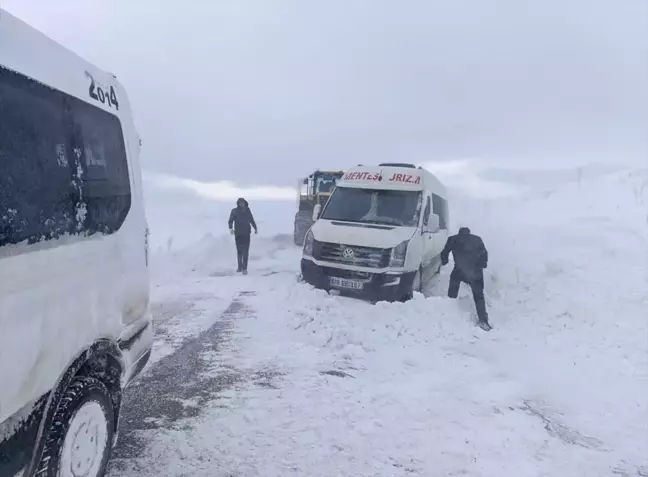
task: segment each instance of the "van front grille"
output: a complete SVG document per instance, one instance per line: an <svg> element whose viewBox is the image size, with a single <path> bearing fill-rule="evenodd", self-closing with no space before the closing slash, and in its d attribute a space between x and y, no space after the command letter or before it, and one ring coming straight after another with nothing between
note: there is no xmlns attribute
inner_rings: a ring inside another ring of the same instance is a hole
<svg viewBox="0 0 648 477"><path fill-rule="evenodd" d="M387 249L339 244L323 242L318 242L316 249L316 259L328 262L337 263L372 268L383 268L388 266L391 253L391 249Z"/></svg>

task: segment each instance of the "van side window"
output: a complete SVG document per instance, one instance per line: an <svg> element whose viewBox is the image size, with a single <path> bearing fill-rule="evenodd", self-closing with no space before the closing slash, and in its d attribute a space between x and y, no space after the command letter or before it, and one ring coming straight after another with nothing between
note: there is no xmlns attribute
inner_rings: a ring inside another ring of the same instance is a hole
<svg viewBox="0 0 648 477"><path fill-rule="evenodd" d="M120 121L117 117L92 105L71 97L71 108L75 129L75 145L80 154L81 180L85 210L81 217L81 230L88 234L100 233L109 234L119 229L127 216L131 205L131 194L125 145Z"/></svg>
<svg viewBox="0 0 648 477"><path fill-rule="evenodd" d="M62 94L27 78L0 67L0 247L23 242L32 243L54 239L66 234L75 232L75 211L78 193L72 182L71 159L72 130L65 116Z"/></svg>
<svg viewBox="0 0 648 477"><path fill-rule="evenodd" d="M55 239L67 234L74 235L111 234L121 227L131 207L131 194L127 158L123 133L118 117L97 107L32 80L18 73L0 67L0 247L20 243L32 244Z"/></svg>
<svg viewBox="0 0 648 477"><path fill-rule="evenodd" d="M424 225L428 225L431 208L430 198L431 197L427 196L426 205L424 210L423 219L423 223Z"/></svg>
<svg viewBox="0 0 648 477"><path fill-rule="evenodd" d="M439 216L439 225L441 230L447 229L447 204L446 200L439 196L435 194L432 195L433 209L433 213Z"/></svg>

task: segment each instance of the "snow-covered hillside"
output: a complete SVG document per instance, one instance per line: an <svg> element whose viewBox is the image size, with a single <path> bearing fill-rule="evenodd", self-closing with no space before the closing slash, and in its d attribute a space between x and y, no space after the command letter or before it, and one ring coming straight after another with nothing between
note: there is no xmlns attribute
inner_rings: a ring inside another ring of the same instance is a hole
<svg viewBox="0 0 648 477"><path fill-rule="evenodd" d="M146 449L132 459L118 453L110 476L316 476L527 476L596 477L648 475L648 215L648 170L636 170L602 174L557 186L524 188L524 195L487 200L458 195L452 207L452 226L466 225L483 237L491 255L486 284L493 331L486 334L471 324L472 302L464 288L457 302L444 297L450 267L423 294L404 304L369 303L328 295L296 281L300 252L291 245L292 201L251 204L268 233L253 240L249 277L234 276L234 244L223 232L231 204L197 200L189 195L164 200L166 192L149 188L149 215L156 245L154 307L160 333L150 374L191 338L222 324L228 338L200 349L196 363L202 374L196 380L217 379L219 392L207 399L182 395L183 375L167 398L196 413L155 430L138 430ZM177 243L168 247L169 236Z"/></svg>
<svg viewBox="0 0 648 477"><path fill-rule="evenodd" d="M216 236L224 234L227 230L227 222L230 211L234 206L239 193L247 197L258 225L261 237L270 237L282 233L292 233L292 227L297 201L297 190L293 191L294 200L257 200L244 193L249 191L228 190L231 200L213 200L191 185L175 181L163 176L148 173L144 175L144 184L148 218L152 232L151 241L152 251L161 252L175 251L192 246L209 234Z"/></svg>

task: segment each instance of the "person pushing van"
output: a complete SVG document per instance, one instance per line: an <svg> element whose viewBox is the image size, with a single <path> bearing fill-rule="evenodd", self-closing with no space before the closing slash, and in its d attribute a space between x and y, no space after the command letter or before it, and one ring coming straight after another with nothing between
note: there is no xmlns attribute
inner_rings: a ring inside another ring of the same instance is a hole
<svg viewBox="0 0 648 477"><path fill-rule="evenodd" d="M237 256L238 266L237 271L247 275L248 258L249 254L251 230L254 228L255 234L259 232L248 203L244 198L237 199L237 206L231 211L228 223L231 234L235 236L235 240L237 251Z"/></svg>
<svg viewBox="0 0 648 477"><path fill-rule="evenodd" d="M469 228L461 227L457 234L449 237L441 254L442 265L447 265L450 252L452 252L454 260L454 268L450 276L448 292L448 297L457 298L459 288L462 282L467 283L471 288L480 326L484 330L489 331L491 327L488 321L484 293L484 284L483 269L487 268L488 253L481 237L472 234Z"/></svg>

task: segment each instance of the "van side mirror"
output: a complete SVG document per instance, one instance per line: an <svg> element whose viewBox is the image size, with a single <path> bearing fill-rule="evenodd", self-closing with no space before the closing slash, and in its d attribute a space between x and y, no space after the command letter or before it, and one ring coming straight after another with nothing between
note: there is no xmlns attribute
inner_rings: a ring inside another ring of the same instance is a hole
<svg viewBox="0 0 648 477"><path fill-rule="evenodd" d="M314 222L318 220L321 212L321 205L319 204L317 204L314 206L312 219L313 221Z"/></svg>
<svg viewBox="0 0 648 477"><path fill-rule="evenodd" d="M425 231L430 233L434 233L439 231L440 227L440 219L439 215L432 213L429 217L427 225L425 228Z"/></svg>

